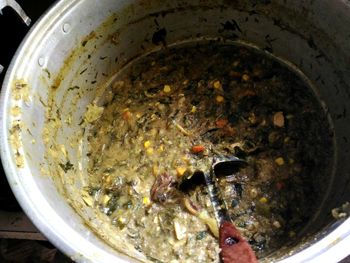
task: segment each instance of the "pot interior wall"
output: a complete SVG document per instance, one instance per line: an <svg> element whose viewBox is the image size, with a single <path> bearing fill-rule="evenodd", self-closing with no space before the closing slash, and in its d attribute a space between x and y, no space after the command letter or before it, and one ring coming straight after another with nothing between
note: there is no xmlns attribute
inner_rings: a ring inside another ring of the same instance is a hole
<svg viewBox="0 0 350 263"><path fill-rule="evenodd" d="M26 161L32 174L49 174L60 191L79 214L88 221L91 228L111 245L121 250L128 250L133 257L141 256L118 237L105 234L115 231L106 224L101 224L108 219L96 216L83 200L81 191L85 185L86 165L87 160L84 156L86 143L82 139L84 130L80 125L88 104L100 96L118 71L139 55L181 42L209 39L219 39L230 42L237 41L249 43L272 53L296 66L311 80L316 93L329 116L330 121L334 127L334 137L336 148L334 163L327 164L327 178L315 178L315 187L320 193L318 211L313 219L305 225L305 230L300 236L311 236L315 234L319 238L330 231L336 222L331 218L331 209L350 199L350 163L346 161L349 150L350 121L349 117L350 79L349 71L350 35L346 26L350 24L350 17L346 12L350 8L343 3L327 1L207 1L102 1L106 3L87 3L83 1L71 4L71 10L66 12L60 17L55 17L55 26L46 28L41 32L52 32L47 36L42 35L38 42L38 47L30 55L31 60L26 60L22 63L36 72L32 81L26 68L16 74L18 79L26 78L35 94L20 118L31 133L23 131L22 138ZM56 191L51 183L38 177L36 180L41 192L52 204L66 202L53 197L52 193ZM304 246L300 243L296 246L283 249L265 260L284 257L290 252L300 250ZM64 173L59 164L66 164L68 159L75 168ZM41 154L33 155L39 147ZM44 59L45 63L40 63L40 58ZM44 164L38 168L37 163ZM61 209L66 213L67 207ZM36 144L31 143L34 137Z"/></svg>

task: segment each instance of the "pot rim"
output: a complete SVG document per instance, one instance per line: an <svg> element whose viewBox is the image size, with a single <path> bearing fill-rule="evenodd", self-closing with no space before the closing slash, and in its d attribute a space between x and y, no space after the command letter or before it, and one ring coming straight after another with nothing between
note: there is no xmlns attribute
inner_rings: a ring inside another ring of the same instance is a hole
<svg viewBox="0 0 350 263"><path fill-rule="evenodd" d="M47 10L31 29L22 42L13 58L4 78L0 99L0 122L1 126L0 135L0 150L1 158L4 170L11 188L16 198L24 211L37 228L47 237L49 241L74 260L80 262L129 262L126 257L112 252L104 250L85 238L66 222L45 199L30 173L29 167L18 168L13 161L13 153L9 139L10 118L8 113L11 102L11 84L15 79L16 74L26 71L26 66L23 59L29 51L38 46L33 43L40 43L45 35L50 34L50 30L52 25L61 21L64 13L68 12L81 1L78 0L62 0L57 2ZM281 261L285 263L294 262L337 262L344 258L350 253L349 249L350 245L350 217L331 232L321 239L303 250Z"/></svg>

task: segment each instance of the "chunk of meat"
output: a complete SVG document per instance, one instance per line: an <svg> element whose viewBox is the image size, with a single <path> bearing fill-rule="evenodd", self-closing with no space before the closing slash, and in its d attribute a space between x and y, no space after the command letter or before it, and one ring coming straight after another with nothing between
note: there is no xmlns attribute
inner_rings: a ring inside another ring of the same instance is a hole
<svg viewBox="0 0 350 263"><path fill-rule="evenodd" d="M178 198L179 197L179 193L177 189L176 188L176 182L174 178L170 175L167 173L163 173L157 177L151 189L151 200L155 202L162 203L171 203L175 202Z"/></svg>

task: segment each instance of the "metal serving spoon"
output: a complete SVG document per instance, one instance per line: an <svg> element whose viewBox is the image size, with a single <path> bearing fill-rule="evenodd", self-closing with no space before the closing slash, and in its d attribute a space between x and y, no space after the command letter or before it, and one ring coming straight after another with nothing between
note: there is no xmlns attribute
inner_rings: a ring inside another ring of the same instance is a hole
<svg viewBox="0 0 350 263"><path fill-rule="evenodd" d="M222 261L225 263L251 263L258 262L253 250L249 244L241 235L233 223L228 213L226 205L222 198L221 199L220 190L217 181L216 176L225 176L232 175L237 169L246 164L246 162L236 157L221 157L217 158L214 158L209 172L204 172L204 178L208 189L209 195L219 227L219 242L221 250L220 256Z"/></svg>

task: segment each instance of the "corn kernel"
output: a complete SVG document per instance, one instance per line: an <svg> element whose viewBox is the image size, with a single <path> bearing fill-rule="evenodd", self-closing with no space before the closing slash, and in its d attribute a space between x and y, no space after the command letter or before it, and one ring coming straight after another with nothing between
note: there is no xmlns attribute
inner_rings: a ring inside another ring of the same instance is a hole
<svg viewBox="0 0 350 263"><path fill-rule="evenodd" d="M275 220L273 223L273 226L277 228L281 228L281 225L279 221Z"/></svg>
<svg viewBox="0 0 350 263"><path fill-rule="evenodd" d="M181 177L182 176L183 176L187 169L188 168L182 167L178 167L176 168L177 176Z"/></svg>
<svg viewBox="0 0 350 263"><path fill-rule="evenodd" d="M256 198L258 194L258 192L256 188L252 188L250 191L250 195L252 198Z"/></svg>
<svg viewBox="0 0 350 263"><path fill-rule="evenodd" d="M180 158L187 164L191 163L190 162L190 159L185 155Z"/></svg>
<svg viewBox="0 0 350 263"><path fill-rule="evenodd" d="M222 87L222 85L220 81L218 80L213 83L213 87L216 89L221 89Z"/></svg>
<svg viewBox="0 0 350 263"><path fill-rule="evenodd" d="M104 205L108 205L107 204L111 198L112 197L108 195L104 195L102 199L102 202Z"/></svg>
<svg viewBox="0 0 350 263"><path fill-rule="evenodd" d="M273 122L275 126L281 128L285 126L285 120L284 113L281 111L277 112L273 115Z"/></svg>
<svg viewBox="0 0 350 263"><path fill-rule="evenodd" d="M281 157L279 157L275 159L275 163L280 166L284 165L284 163L285 163L283 158Z"/></svg>
<svg viewBox="0 0 350 263"><path fill-rule="evenodd" d="M217 96L216 97L216 102L221 103L224 101L224 97L220 95L219 95Z"/></svg>
<svg viewBox="0 0 350 263"><path fill-rule="evenodd" d="M268 202L268 199L265 197L263 197L259 199L259 202L264 204Z"/></svg>
<svg viewBox="0 0 350 263"><path fill-rule="evenodd" d="M145 141L144 144L144 146L146 149L150 147L151 146L151 142L149 141Z"/></svg>
<svg viewBox="0 0 350 263"><path fill-rule="evenodd" d="M147 148L146 151L148 155L152 155L154 152L153 148Z"/></svg>
<svg viewBox="0 0 350 263"><path fill-rule="evenodd" d="M166 93L170 93L171 91L171 86L169 85L164 85L164 87L163 91Z"/></svg>
<svg viewBox="0 0 350 263"><path fill-rule="evenodd" d="M195 113L197 109L197 107L196 106L192 106L191 113Z"/></svg>
<svg viewBox="0 0 350 263"><path fill-rule="evenodd" d="M144 205L148 206L149 204L150 206L151 202L149 198L150 197L143 197L143 201L142 201Z"/></svg>
<svg viewBox="0 0 350 263"><path fill-rule="evenodd" d="M112 181L112 177L109 175L104 178L104 182L108 184L109 183Z"/></svg>
<svg viewBox="0 0 350 263"><path fill-rule="evenodd" d="M246 82L250 80L250 76L247 74L243 74L242 77L242 81Z"/></svg>
<svg viewBox="0 0 350 263"><path fill-rule="evenodd" d="M127 218L119 217L118 220L119 223L124 224L125 224L127 220L125 219Z"/></svg>
<svg viewBox="0 0 350 263"><path fill-rule="evenodd" d="M152 170L153 175L156 176L158 175L158 166L157 165L153 165Z"/></svg>
<svg viewBox="0 0 350 263"><path fill-rule="evenodd" d="M94 201L91 196L90 196L87 194L83 195L85 194L83 194L82 198L86 205L90 206L91 207L93 206L94 202Z"/></svg>

